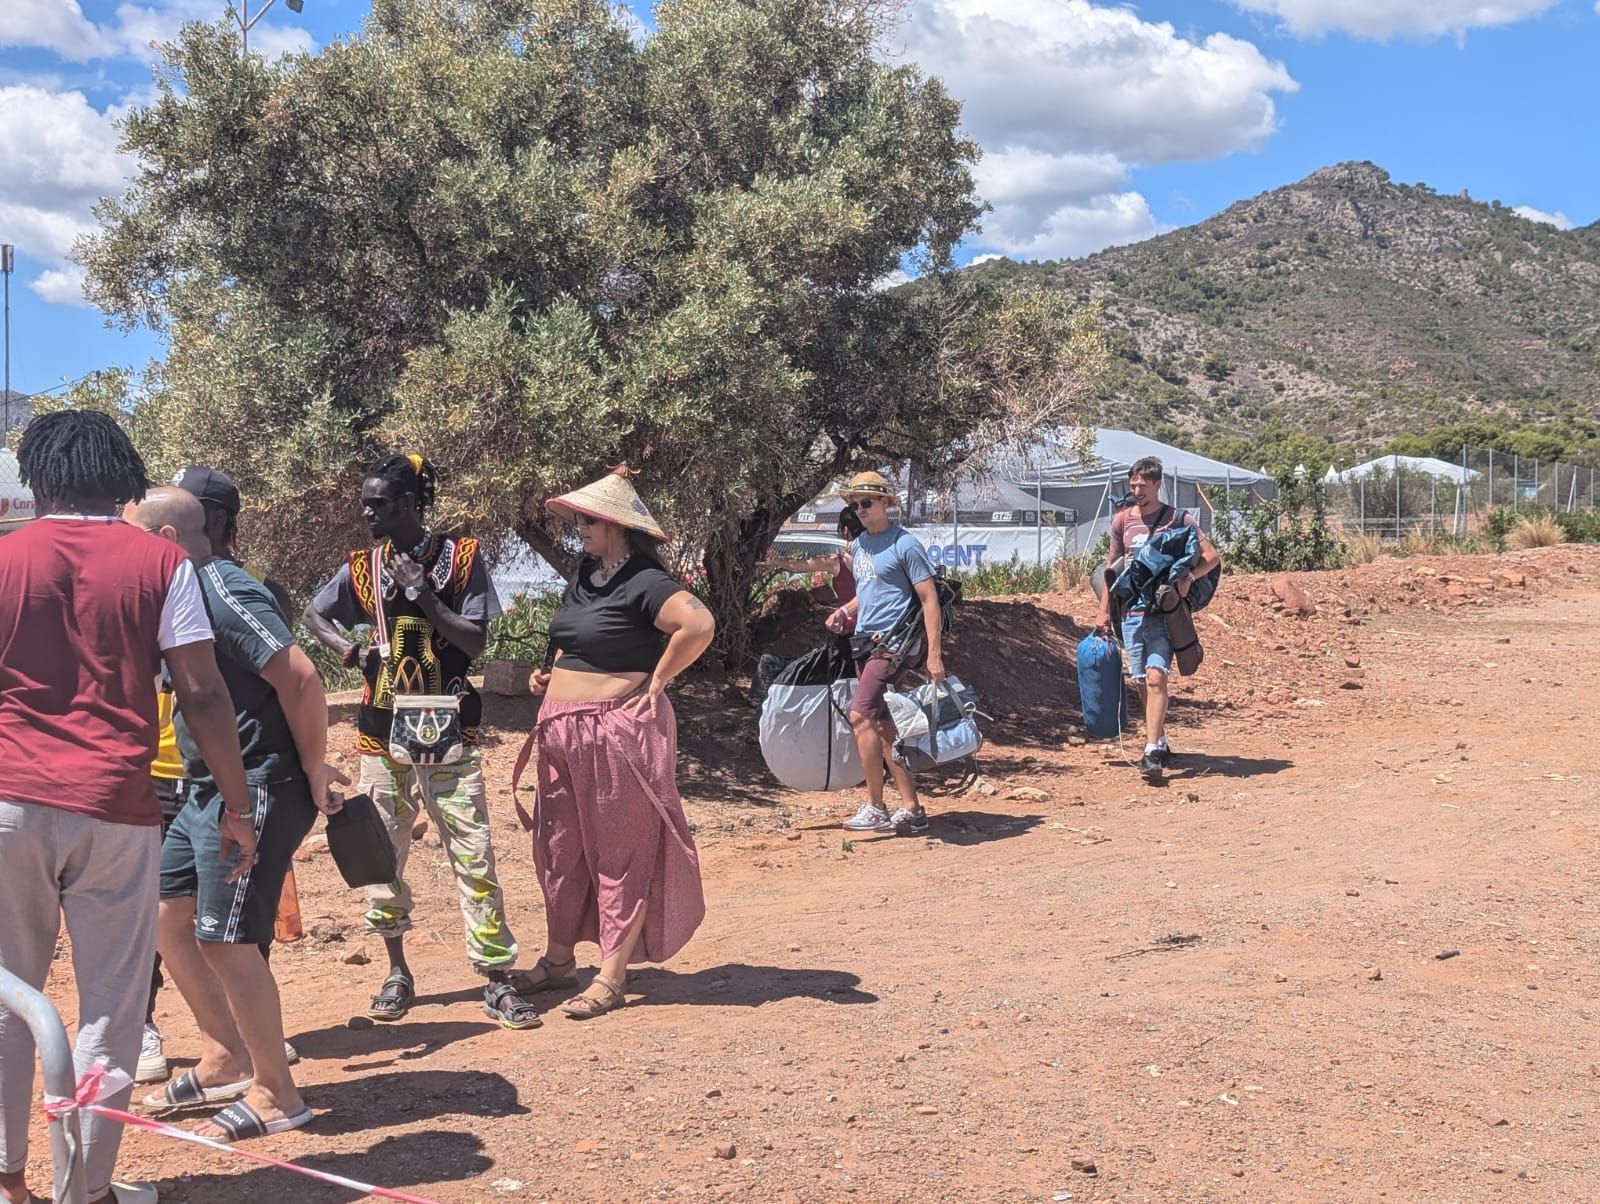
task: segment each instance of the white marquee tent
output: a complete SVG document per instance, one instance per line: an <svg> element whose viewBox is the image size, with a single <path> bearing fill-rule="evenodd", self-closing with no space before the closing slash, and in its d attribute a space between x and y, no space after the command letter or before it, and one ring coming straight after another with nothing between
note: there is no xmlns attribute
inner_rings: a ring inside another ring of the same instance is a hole
<svg viewBox="0 0 1600 1204"><path fill-rule="evenodd" d="M1481 474L1464 466L1435 458L1398 455L1390 455L1377 458L1343 470L1329 469L1324 478L1326 484L1352 484L1378 476L1393 477L1397 472L1431 477L1459 486L1477 478Z"/></svg>

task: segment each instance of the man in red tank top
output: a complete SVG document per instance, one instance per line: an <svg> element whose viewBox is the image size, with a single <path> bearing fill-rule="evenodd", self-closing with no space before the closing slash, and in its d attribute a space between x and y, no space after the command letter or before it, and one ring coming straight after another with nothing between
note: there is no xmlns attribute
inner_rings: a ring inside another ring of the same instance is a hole
<svg viewBox="0 0 1600 1204"><path fill-rule="evenodd" d="M0 966L38 990L46 980L63 914L71 944L78 996L77 1070L81 1074L100 1060L132 1077L138 1058L155 941L161 813L148 772L158 747L155 677L165 660L180 705L194 717L193 733L225 799L220 824L221 851L241 876L256 856L251 808L229 696L213 655L212 631L192 563L179 547L116 518L123 503L143 498L148 482L142 459L112 418L87 411L64 411L34 420L18 447L18 466L38 501L39 520L0 541L0 917ZM17 1204L31 1200L24 1179L33 1080L34 1039L21 1019L0 1006L0 1203ZM157 1193L147 1185L111 1184L122 1126L85 1113L82 1128L89 1204L153 1204ZM125 1109L131 1085L104 1101Z"/></svg>

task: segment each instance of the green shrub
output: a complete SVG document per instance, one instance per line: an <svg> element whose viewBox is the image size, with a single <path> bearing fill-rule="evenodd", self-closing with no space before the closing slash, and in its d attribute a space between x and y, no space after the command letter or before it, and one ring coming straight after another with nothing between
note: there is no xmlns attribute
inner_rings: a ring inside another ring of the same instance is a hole
<svg viewBox="0 0 1600 1204"><path fill-rule="evenodd" d="M1052 565L1024 564L1016 552L1005 562L992 561L971 570L962 571L952 574L963 581L965 598L1049 592L1054 587L1055 575Z"/></svg>
<svg viewBox="0 0 1600 1204"><path fill-rule="evenodd" d="M1220 514L1212 535L1228 567L1247 572L1313 571L1338 568L1345 563L1346 548L1328 524L1325 488L1313 476L1301 481L1291 473L1278 477L1278 496L1247 509L1239 519L1225 512Z"/></svg>

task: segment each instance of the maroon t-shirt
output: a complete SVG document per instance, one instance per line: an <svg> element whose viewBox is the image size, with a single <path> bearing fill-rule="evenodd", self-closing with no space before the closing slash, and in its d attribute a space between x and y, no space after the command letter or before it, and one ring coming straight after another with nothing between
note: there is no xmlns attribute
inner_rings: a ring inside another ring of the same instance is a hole
<svg viewBox="0 0 1600 1204"><path fill-rule="evenodd" d="M0 540L0 800L56 807L115 823L158 826L162 818L149 775L158 737L156 679L161 667L160 624L168 590L185 554L175 545L123 522L41 520Z"/></svg>

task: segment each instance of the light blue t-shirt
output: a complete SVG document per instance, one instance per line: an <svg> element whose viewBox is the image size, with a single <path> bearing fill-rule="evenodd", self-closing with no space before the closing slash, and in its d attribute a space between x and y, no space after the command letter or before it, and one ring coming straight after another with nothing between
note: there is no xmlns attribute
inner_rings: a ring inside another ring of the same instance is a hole
<svg viewBox="0 0 1600 1204"><path fill-rule="evenodd" d="M859 599L856 634L887 633L903 615L915 594L914 585L933 578L934 574L924 546L912 535L897 524L893 524L879 534L864 533L851 543L851 565Z"/></svg>

